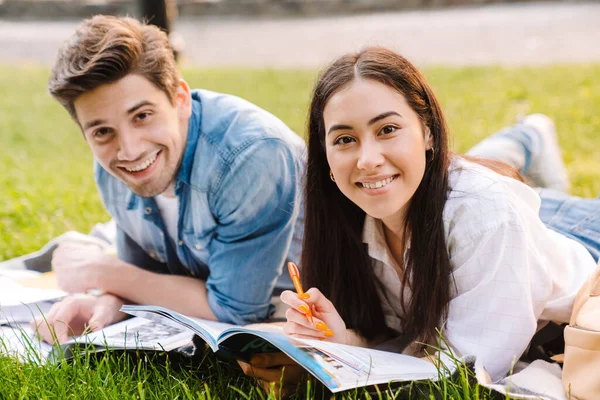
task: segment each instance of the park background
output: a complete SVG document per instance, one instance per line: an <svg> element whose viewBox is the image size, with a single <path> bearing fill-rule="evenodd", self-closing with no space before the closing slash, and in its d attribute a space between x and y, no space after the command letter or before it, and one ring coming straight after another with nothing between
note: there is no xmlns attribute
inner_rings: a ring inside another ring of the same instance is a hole
<svg viewBox="0 0 600 400"><path fill-rule="evenodd" d="M451 130L453 150L461 153L492 132L513 123L518 115L542 111L554 119L575 196L597 197L600 193L600 2L557 2L411 1L306 0L258 1L223 0L207 2L179 1L179 14L172 27L185 45L179 65L189 85L239 95L277 115L300 135L304 135L308 99L318 71L339 54L375 44L391 47L417 64L424 72L442 103ZM129 1L0 0L0 229L0 262L38 249L50 239L69 230L88 232L94 224L109 219L102 207L92 179L92 156L81 134L64 110L47 95L46 84L56 48L70 35L81 18L98 12L136 15L136 3ZM171 371L162 364L136 364L116 357L90 369L89 358L69 367L44 367L24 366L11 359L0 358L0 398L67 398L67 393L90 398L235 398L260 396L251 382L239 376L234 367L208 356L200 372Z"/></svg>

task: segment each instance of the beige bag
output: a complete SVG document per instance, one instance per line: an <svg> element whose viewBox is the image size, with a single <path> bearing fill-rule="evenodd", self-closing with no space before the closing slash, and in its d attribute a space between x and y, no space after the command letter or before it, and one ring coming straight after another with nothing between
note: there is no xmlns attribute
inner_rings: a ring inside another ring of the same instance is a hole
<svg viewBox="0 0 600 400"><path fill-rule="evenodd" d="M600 399L600 263L598 268L579 291L574 301L573 310L569 326L565 328L564 334L565 342L565 349L562 381L569 399L590 400Z"/></svg>

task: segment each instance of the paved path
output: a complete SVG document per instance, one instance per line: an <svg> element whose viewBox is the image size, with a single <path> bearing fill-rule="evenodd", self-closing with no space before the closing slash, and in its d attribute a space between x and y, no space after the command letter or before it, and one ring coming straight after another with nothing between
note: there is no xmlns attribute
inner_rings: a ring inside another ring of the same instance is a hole
<svg viewBox="0 0 600 400"><path fill-rule="evenodd" d="M544 64L560 62L600 62L600 3L536 3L497 5L439 10L385 13L356 16L277 20L218 18L181 19L176 26L186 43L186 56L188 63L202 66L319 67L343 52L354 50L368 44L378 44L388 46L400 52L419 64L477 65L482 64ZM0 63L28 60L48 65L52 62L56 48L72 31L77 22L20 22L0 20Z"/></svg>

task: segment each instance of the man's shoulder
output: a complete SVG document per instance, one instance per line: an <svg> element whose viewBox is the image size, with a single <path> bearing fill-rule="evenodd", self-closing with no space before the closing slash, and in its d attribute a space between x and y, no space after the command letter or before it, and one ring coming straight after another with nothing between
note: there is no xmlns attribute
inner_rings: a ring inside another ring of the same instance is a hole
<svg viewBox="0 0 600 400"><path fill-rule="evenodd" d="M200 102L199 138L196 146L191 177L191 186L202 191L211 191L219 187L226 174L234 172L234 165L240 165L249 159L259 163L275 162L275 154L284 153L293 160L296 165L301 166L305 164L305 142L283 122L265 110L237 96L205 90L194 90L192 94L194 101ZM211 171L210 175L205 173Z"/></svg>
<svg viewBox="0 0 600 400"><path fill-rule="evenodd" d="M201 106L200 141L214 146L216 151L227 154L237 153L243 148L258 140L265 139L279 139L291 146L298 147L303 145L302 139L295 133L281 120L269 112L246 100L234 95L220 93L201 89L193 90L193 98L200 101Z"/></svg>

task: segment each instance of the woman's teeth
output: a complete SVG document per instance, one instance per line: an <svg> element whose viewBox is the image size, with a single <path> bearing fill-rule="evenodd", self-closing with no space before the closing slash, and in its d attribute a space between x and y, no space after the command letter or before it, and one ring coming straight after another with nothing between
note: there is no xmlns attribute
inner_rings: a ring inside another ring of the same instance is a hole
<svg viewBox="0 0 600 400"><path fill-rule="evenodd" d="M386 179L380 181L368 183L364 182L361 182L362 186L365 188L373 189L377 189L387 185L388 184L395 180L396 176L393 176Z"/></svg>

